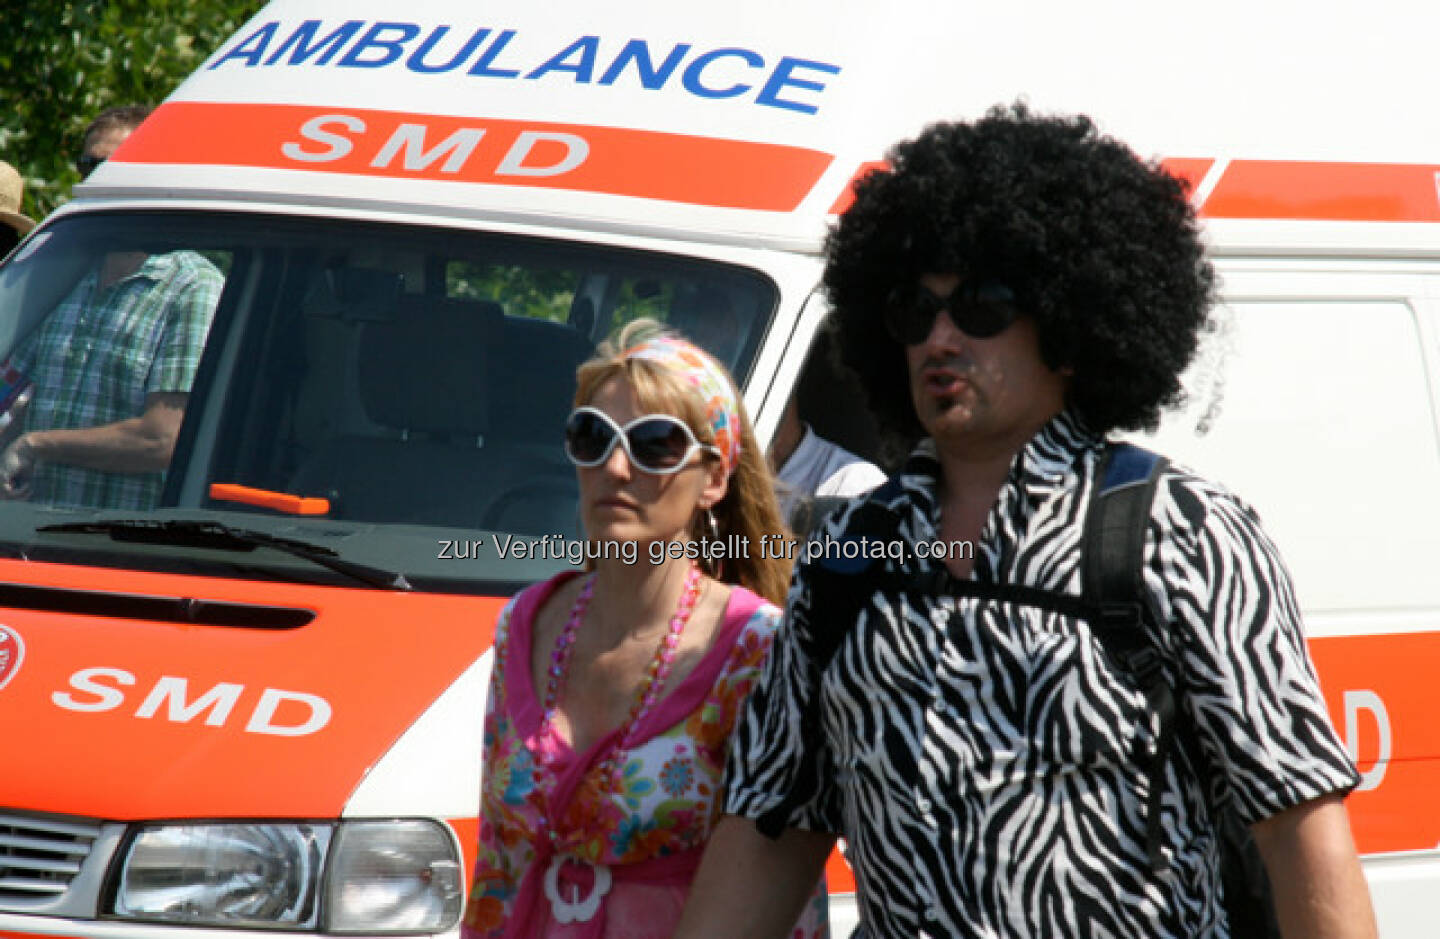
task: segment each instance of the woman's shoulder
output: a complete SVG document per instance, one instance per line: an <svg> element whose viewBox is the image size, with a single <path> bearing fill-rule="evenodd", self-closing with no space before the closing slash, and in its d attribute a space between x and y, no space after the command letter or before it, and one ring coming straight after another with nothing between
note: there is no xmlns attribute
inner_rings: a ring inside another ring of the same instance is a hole
<svg viewBox="0 0 1440 939"><path fill-rule="evenodd" d="M783 611L774 604L744 587L733 586L727 602L725 621L722 637L729 650L727 672L747 671L761 665L768 654L783 618Z"/></svg>
<svg viewBox="0 0 1440 939"><path fill-rule="evenodd" d="M725 618L727 625L734 624L737 628L768 633L773 633L783 617L783 611L776 605L743 586L730 584L730 593L727 599Z"/></svg>

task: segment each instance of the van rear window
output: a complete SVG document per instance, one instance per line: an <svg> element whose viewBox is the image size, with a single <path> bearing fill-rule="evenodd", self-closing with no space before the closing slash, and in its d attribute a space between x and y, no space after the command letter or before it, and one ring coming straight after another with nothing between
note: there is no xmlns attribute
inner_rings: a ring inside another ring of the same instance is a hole
<svg viewBox="0 0 1440 939"><path fill-rule="evenodd" d="M473 231L245 214L114 212L65 217L37 235L0 270L0 444L42 430L0 505L0 541L19 551L152 567L233 568L236 558L211 545L176 545L160 535L124 541L36 529L79 518L209 521L311 544L355 562L404 573L410 581L460 591L535 579L564 566L576 532L575 475L560 446L560 429L573 401L576 369L613 330L641 315L662 320L726 360L742 384L778 305L774 283L754 270L677 255ZM344 576L285 553L258 549L241 563L322 580Z"/></svg>

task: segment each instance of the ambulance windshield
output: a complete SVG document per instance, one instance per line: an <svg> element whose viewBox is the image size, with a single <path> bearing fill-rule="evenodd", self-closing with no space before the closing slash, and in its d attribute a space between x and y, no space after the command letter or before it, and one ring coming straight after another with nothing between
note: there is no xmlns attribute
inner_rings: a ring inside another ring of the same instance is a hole
<svg viewBox="0 0 1440 939"><path fill-rule="evenodd" d="M719 356L743 385L778 301L773 282L752 270L687 257L488 233L253 215L115 212L63 218L18 249L0 276L0 555L159 569L326 579L326 570L282 552L255 551L242 562L211 545L131 544L112 527L68 524L85 519L206 520L306 543L350 561L404 573L420 589L477 590L536 579L570 564L578 540L575 474L561 447L561 428L574 399L576 366L621 325L641 316L664 321Z"/></svg>

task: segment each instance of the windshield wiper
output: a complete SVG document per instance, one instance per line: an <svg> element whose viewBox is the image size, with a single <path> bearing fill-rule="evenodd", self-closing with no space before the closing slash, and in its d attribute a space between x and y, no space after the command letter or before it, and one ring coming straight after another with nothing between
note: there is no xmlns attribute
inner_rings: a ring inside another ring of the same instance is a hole
<svg viewBox="0 0 1440 939"><path fill-rule="evenodd" d="M231 551L250 551L258 547L270 548L308 561L377 588L407 591L414 589L403 574L342 559L333 549L299 540L285 538L249 529L238 528L212 521L189 520L118 519L112 520L55 524L39 527L37 532L56 533L103 534L121 542L182 546Z"/></svg>

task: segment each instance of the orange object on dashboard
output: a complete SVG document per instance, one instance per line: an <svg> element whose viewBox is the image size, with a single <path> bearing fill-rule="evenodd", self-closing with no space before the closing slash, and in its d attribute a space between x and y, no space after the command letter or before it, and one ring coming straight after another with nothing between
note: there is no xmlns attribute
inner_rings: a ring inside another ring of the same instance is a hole
<svg viewBox="0 0 1440 939"><path fill-rule="evenodd" d="M330 500L324 497L307 497L230 483L212 483L209 488L209 497L214 500L238 502L296 515L327 515L331 508Z"/></svg>

